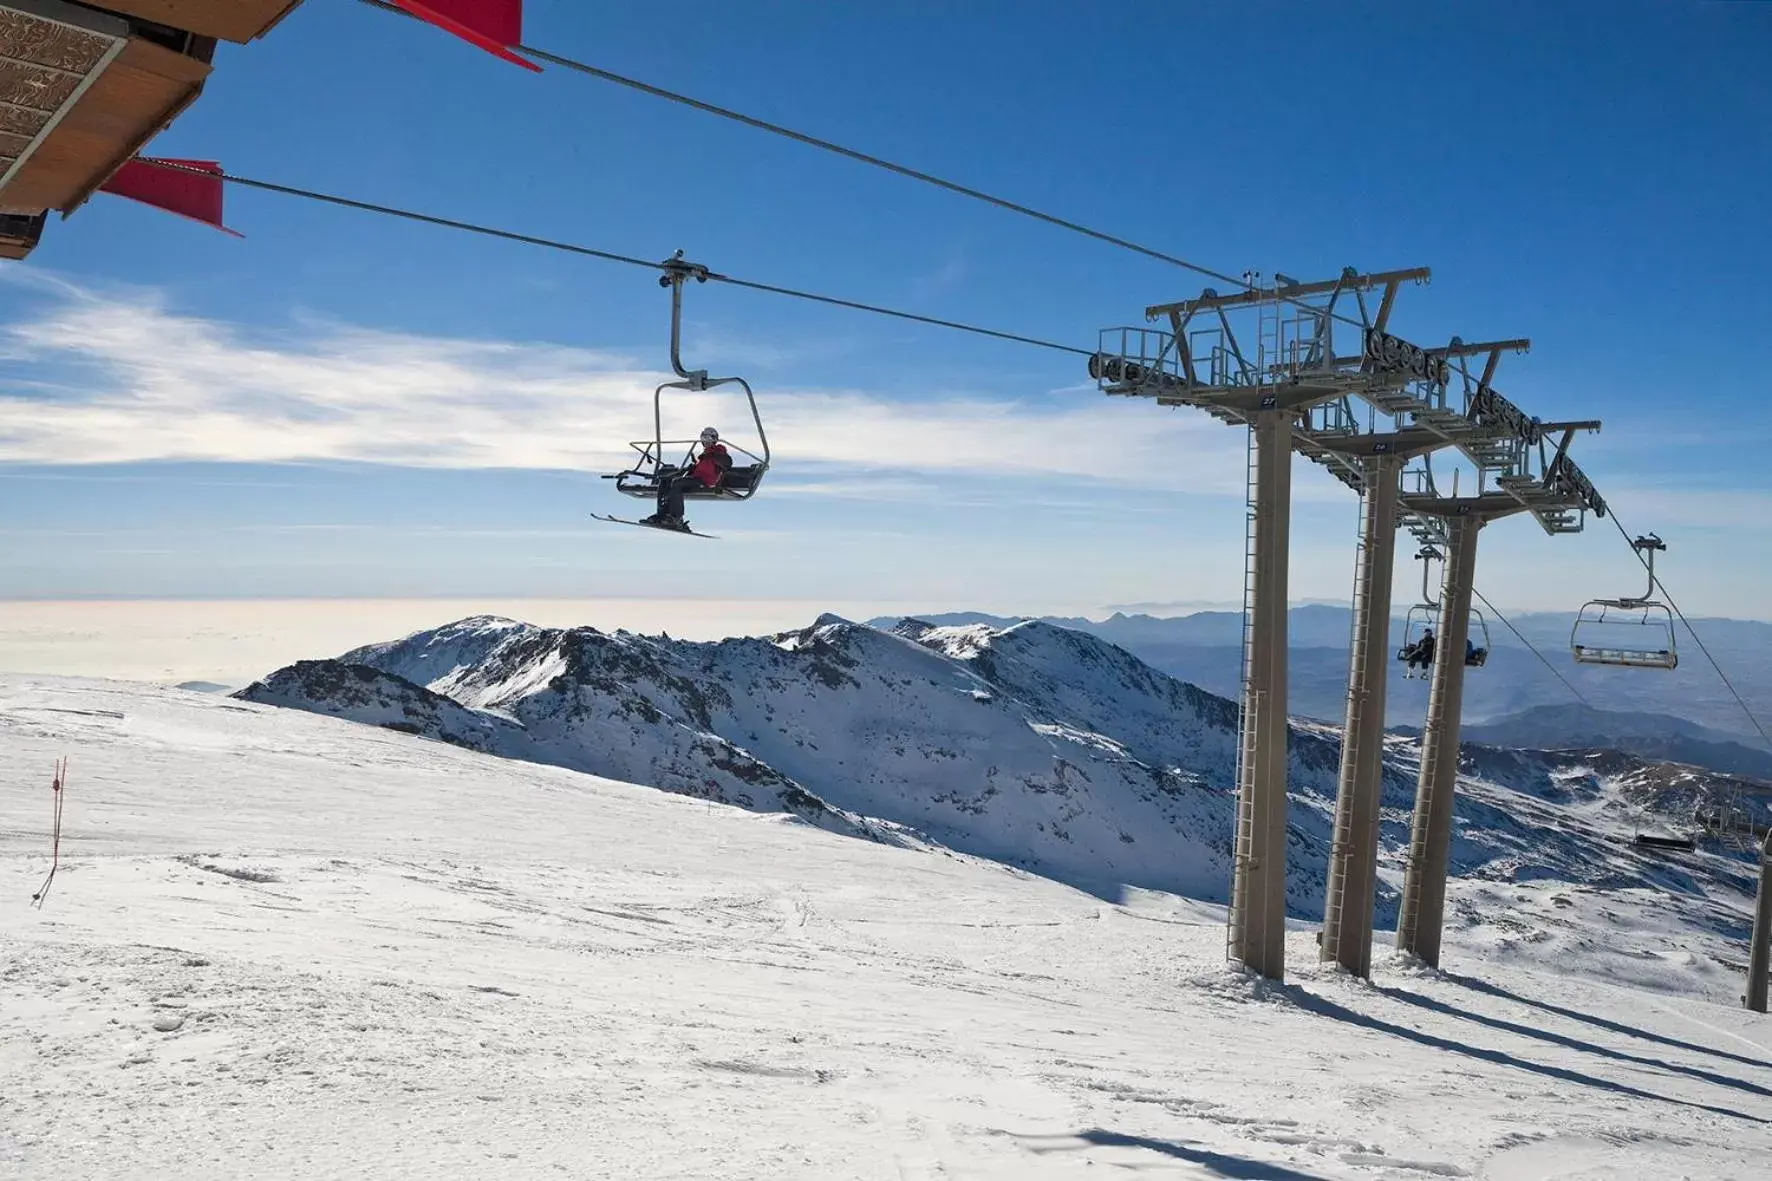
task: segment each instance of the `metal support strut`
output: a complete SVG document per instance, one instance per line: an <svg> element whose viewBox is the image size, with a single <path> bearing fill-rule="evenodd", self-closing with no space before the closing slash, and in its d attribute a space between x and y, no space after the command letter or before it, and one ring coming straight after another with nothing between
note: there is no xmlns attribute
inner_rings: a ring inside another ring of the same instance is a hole
<svg viewBox="0 0 1772 1181"><path fill-rule="evenodd" d="M1369 976L1382 786L1384 728L1390 636L1393 567L1398 514L1398 483L1402 458L1387 455L1366 459L1362 525L1353 596L1353 624L1346 715L1331 858L1328 873L1320 957L1364 978Z"/></svg>
<svg viewBox="0 0 1772 1181"><path fill-rule="evenodd" d="M1252 415L1251 529L1248 574L1244 704L1239 745L1237 826L1230 926L1230 951L1237 960L1267 978L1283 980L1286 900L1287 654L1288 549L1293 415L1287 411L1263 408Z"/></svg>
<svg viewBox="0 0 1772 1181"><path fill-rule="evenodd" d="M1478 534L1484 520L1474 515L1450 517L1438 633L1426 718L1421 739L1421 762L1396 947L1437 968L1439 961L1458 758L1465 665L1463 657L1468 636Z"/></svg>

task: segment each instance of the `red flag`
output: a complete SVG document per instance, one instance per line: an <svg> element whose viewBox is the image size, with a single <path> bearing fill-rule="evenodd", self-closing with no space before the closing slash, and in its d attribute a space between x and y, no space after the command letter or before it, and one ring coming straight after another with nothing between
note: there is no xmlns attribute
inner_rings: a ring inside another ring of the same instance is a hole
<svg viewBox="0 0 1772 1181"><path fill-rule="evenodd" d="M504 60L536 72L542 72L540 67L510 51L509 47L522 45L522 0L391 0L397 6L411 15L435 25Z"/></svg>
<svg viewBox="0 0 1772 1181"><path fill-rule="evenodd" d="M137 157L128 161L99 189L204 223L236 237L244 236L222 224L224 183L219 163L212 161ZM155 166L158 164L177 165L180 170Z"/></svg>

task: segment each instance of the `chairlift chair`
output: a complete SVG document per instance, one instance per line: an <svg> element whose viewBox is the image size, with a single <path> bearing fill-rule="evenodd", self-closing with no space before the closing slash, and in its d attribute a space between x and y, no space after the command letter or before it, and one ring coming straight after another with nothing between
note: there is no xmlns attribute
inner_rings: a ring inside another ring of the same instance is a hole
<svg viewBox="0 0 1772 1181"><path fill-rule="evenodd" d="M1657 584L1653 568L1655 553L1668 547L1653 534L1633 539L1632 548L1645 559L1649 582L1644 596L1591 600L1581 607L1571 632L1571 653L1578 663L1608 666L1674 670L1678 664L1675 624L1671 609L1652 598ZM1611 629L1636 627L1638 632L1621 634Z"/></svg>
<svg viewBox="0 0 1772 1181"><path fill-rule="evenodd" d="M710 378L706 369L687 371L680 360L682 289L688 279L705 282L710 276L706 266L684 261L680 249L671 259L661 264L660 286L672 289L670 364L680 380L661 383L654 392L655 432L653 439L629 442L637 456L629 469L602 477L616 481L616 491L638 499L656 500L663 480L693 468L699 439L665 439L662 426L662 396L668 388L701 392L725 385L738 385L747 399L761 454L744 447L722 434L720 443L751 462L731 466L714 487L692 487L683 491L685 500L747 500L756 494L770 465L770 449L752 388L741 376ZM683 448L681 460L667 459L679 447Z"/></svg>
<svg viewBox="0 0 1772 1181"><path fill-rule="evenodd" d="M1407 679L1428 676L1432 661L1419 672L1408 663L1411 652L1422 634L1439 615L1440 603L1431 594L1429 562L1442 559L1439 551L1430 545L1424 547L1414 556L1423 563L1423 585L1421 601L1411 606L1406 614L1403 643L1396 653L1396 659L1405 664L1403 675ZM1491 640L1486 619L1480 610L1473 607L1470 611L1470 629L1481 634L1481 643L1470 643L1464 658L1465 667L1484 667L1491 648ZM1440 654L1436 642L1435 659ZM1473 639L1471 632L1467 630L1467 639Z"/></svg>

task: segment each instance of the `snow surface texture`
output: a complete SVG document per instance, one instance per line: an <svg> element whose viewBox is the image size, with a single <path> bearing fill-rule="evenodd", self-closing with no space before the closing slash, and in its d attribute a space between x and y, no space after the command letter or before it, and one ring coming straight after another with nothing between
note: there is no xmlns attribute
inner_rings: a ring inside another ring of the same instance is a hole
<svg viewBox="0 0 1772 1181"><path fill-rule="evenodd" d="M1772 1025L1738 1007L1740 943L1718 933L1708 906L1742 917L1747 901L1716 886L1718 857L1696 853L1679 863L1700 893L1550 879L1453 880L1445 973L1416 969L1381 950L1370 986L1317 966L1309 928L1289 937L1292 984L1266 986L1225 967L1221 908L1135 890L1114 902L988 860L820 830L790 812L747 811L319 715L125 683L0 676L0 859L14 895L0 939L0 1177L1005 1178L1104 1176L1374 1179L1763 1178L1772 1140ZM23 905L48 869L49 767L71 756L61 871L42 911ZM1593 800L1534 800L1533 824L1582 829Z"/></svg>

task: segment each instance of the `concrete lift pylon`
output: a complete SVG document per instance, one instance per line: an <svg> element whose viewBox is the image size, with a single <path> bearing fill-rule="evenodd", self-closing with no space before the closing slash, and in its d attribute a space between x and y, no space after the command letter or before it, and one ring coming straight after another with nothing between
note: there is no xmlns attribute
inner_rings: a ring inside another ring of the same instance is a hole
<svg viewBox="0 0 1772 1181"><path fill-rule="evenodd" d="M1469 417L1514 435L1499 452L1493 444L1459 439L1457 448L1478 467L1478 489L1472 497L1442 496L1433 488L1431 466L1418 473L1423 487L1400 498L1418 538L1446 552L1437 644L1421 741L1421 759L1395 946L1434 967L1439 965L1460 738L1466 647L1474 588L1477 541L1482 527L1492 520L1529 512L1550 535L1583 530L1587 513L1603 516L1607 506L1567 452L1576 430L1598 431L1598 420L1558 423L1528 419L1483 381L1467 399ZM1552 448L1547 440L1558 431L1562 439ZM1493 357L1485 375L1493 377Z"/></svg>
<svg viewBox="0 0 1772 1181"><path fill-rule="evenodd" d="M1396 390L1417 375L1437 375L1447 363L1411 346L1384 351L1384 327L1402 283L1428 279L1426 267L1367 275L1348 269L1337 280L1307 284L1285 281L1224 296L1208 290L1196 299L1147 308L1147 319L1168 318L1171 330L1109 329L1090 363L1090 373L1109 394L1154 397L1161 405L1192 406L1249 431L1243 680L1236 779L1237 815L1226 945L1230 956L1269 979L1284 976L1286 818L1288 753L1287 666L1288 556L1292 452L1315 446L1300 441L1357 432L1348 398ZM1336 321L1350 320L1345 304L1357 305L1361 348L1338 356L1334 342ZM1254 338L1240 337L1228 313L1242 308L1255 310ZM1366 307L1365 292L1383 291L1376 317Z"/></svg>
<svg viewBox="0 0 1772 1181"><path fill-rule="evenodd" d="M1525 511L1525 507L1504 494L1469 498L1407 497L1403 503L1413 512L1442 517L1447 521L1447 541L1436 650L1421 741L1421 761L1396 946L1435 967L1439 961L1455 787L1458 767L1463 692L1466 666L1463 656L1468 638L1478 539L1481 528L1491 520Z"/></svg>
<svg viewBox="0 0 1772 1181"><path fill-rule="evenodd" d="M1581 530L1587 510L1604 513L1604 504L1566 453L1575 430L1599 430L1598 421L1548 424L1526 416L1491 385L1503 353L1529 350L1526 338L1466 344L1455 337L1447 347L1424 350L1457 366L1367 400L1400 425L1389 433L1309 440L1310 454L1363 496L1362 530L1355 576L1348 698L1332 848L1326 887L1320 957L1362 977L1369 977L1377 871L1395 526L1403 523L1422 543L1449 549L1450 522L1478 515L1468 531L1471 546L1482 521L1530 511L1550 534ZM1405 890L1411 898L1443 901L1446 857L1427 858L1428 850L1448 847L1465 663L1455 659L1435 664L1450 680L1433 682L1424 732L1424 764L1412 841L1417 868ZM1473 499L1441 498L1433 486L1431 456L1443 448L1453 448L1476 467L1480 493L1493 481L1494 492ZM1452 626L1445 594L1441 599L1440 651L1462 654L1468 634L1474 577L1474 548L1464 570ZM1437 955L1440 911L1427 924L1415 909L1407 950L1418 951L1416 936L1431 924L1433 955ZM1404 498L1396 475L1415 458L1423 460L1416 493ZM1480 375L1474 377L1467 361L1485 356ZM1462 406L1454 407L1453 382L1462 383ZM1564 434L1553 451L1545 440L1556 430Z"/></svg>
<svg viewBox="0 0 1772 1181"><path fill-rule="evenodd" d="M1589 509L1603 516L1604 504L1566 452L1575 427L1598 428L1598 423L1571 424L1553 458L1544 447L1545 425L1527 416L1490 386L1501 352L1529 347L1524 339L1422 348L1385 331L1401 283L1427 281L1427 268L1362 275L1350 268L1337 280L1307 284L1286 280L1221 297L1209 289L1197 299L1147 308L1147 319L1169 318L1169 332L1132 328L1106 329L1088 370L1108 395L1155 397L1159 405L1192 406L1249 431L1243 682L1237 764L1237 817L1227 938L1228 955L1266 977L1284 978L1287 729L1286 637L1291 450L1319 463L1366 500L1364 542L1356 600L1356 649L1350 669L1349 723L1344 758L1322 954L1365 976L1369 971L1388 644L1391 561L1399 519L1420 537L1446 542L1429 470L1424 494L1404 500L1398 487L1406 461L1454 446L1485 473L1500 472L1477 505L1491 517L1527 510L1551 533L1578 531ZM1333 331L1340 320L1363 330L1359 353L1336 354ZM1254 341L1240 341L1227 311L1255 309ZM1432 861L1422 861L1416 884L1444 901L1444 857L1437 895L1427 883ZM1450 789L1427 797L1450 829ZM1446 397L1455 376L1463 378L1464 405L1454 410ZM1374 426L1363 433L1352 400L1367 403ZM1457 723L1454 703L1448 772L1456 773ZM1488 353L1481 377L1474 377L1463 359ZM1383 291L1375 316L1364 293ZM1465 591L1461 633L1468 629L1469 590ZM1391 416L1391 430L1377 430L1378 415ZM1433 825L1419 830L1430 848ZM1337 309L1357 305L1357 320ZM1451 505L1454 520L1472 510ZM1471 582L1469 560L1459 578Z"/></svg>
<svg viewBox="0 0 1772 1181"><path fill-rule="evenodd" d="M1362 495L1363 513L1353 592L1348 693L1332 846L1326 885L1320 956L1363 978L1370 973L1382 785L1384 729L1390 656L1391 590L1396 528L1405 519L1418 538L1433 545L1445 542L1444 527L1438 524L1430 482L1407 510L1401 504L1400 476L1404 463L1453 446L1484 471L1518 474L1530 470L1530 444L1548 428L1517 411L1491 385L1504 352L1527 352L1531 342L1525 338L1469 343L1454 339L1448 346L1427 350L1432 355L1460 362L1447 381L1419 383L1384 397L1380 407L1394 418L1417 424L1385 434L1315 440L1319 449L1343 457L1340 478ZM1462 377L1466 389L1462 414L1446 404L1451 377ZM1480 376L1472 380L1466 358L1485 357ZM1510 497L1508 508L1521 512L1527 505ZM1361 467L1350 471L1346 461L1360 455ZM1429 700L1444 704L1448 699L1444 689ZM1463 651L1463 635L1446 651ZM1461 627L1468 630L1468 592ZM1456 689L1461 691L1464 666L1460 662ZM1597 428L1597 422L1561 425ZM1442 644L1453 643L1442 625Z"/></svg>
<svg viewBox="0 0 1772 1181"><path fill-rule="evenodd" d="M1327 878L1321 956L1363 977L1369 975L1380 814L1395 549L1400 510L1399 492L1403 466L1409 459L1447 445L1443 438L1424 431L1408 431L1322 442L1324 446L1349 456L1361 455L1362 517L1354 584L1348 689L1332 846Z"/></svg>

